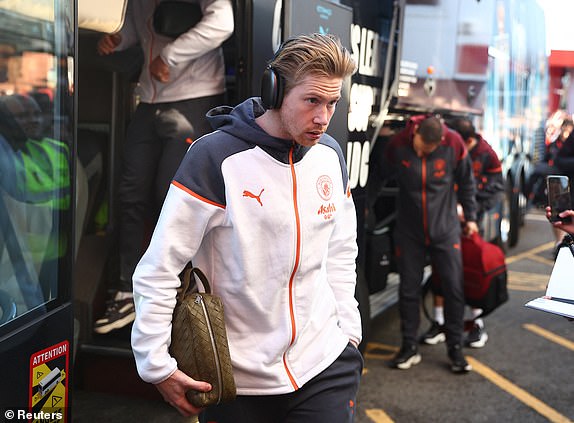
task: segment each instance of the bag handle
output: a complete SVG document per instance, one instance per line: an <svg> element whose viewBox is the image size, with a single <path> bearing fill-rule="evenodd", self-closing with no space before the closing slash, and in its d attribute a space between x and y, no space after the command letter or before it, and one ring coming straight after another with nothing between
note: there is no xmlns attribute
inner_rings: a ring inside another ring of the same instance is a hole
<svg viewBox="0 0 574 423"><path fill-rule="evenodd" d="M466 237L469 238L476 244L479 243L483 241L483 239L479 232L474 232L470 235ZM461 235L464 236L466 235Z"/></svg>
<svg viewBox="0 0 574 423"><path fill-rule="evenodd" d="M210 284L207 278L203 272L198 268L194 267L190 270L196 275L197 275L201 282L204 287L205 293L210 294L211 294L211 289Z"/></svg>
<svg viewBox="0 0 574 423"><path fill-rule="evenodd" d="M197 275L201 282L204 288L204 292L211 295L211 287L209 282L207 278L203 272L199 268L191 266L191 263L188 263L182 272L180 276L181 282L181 290L177 297L178 301L182 300L188 293L192 285L192 276L193 274Z"/></svg>

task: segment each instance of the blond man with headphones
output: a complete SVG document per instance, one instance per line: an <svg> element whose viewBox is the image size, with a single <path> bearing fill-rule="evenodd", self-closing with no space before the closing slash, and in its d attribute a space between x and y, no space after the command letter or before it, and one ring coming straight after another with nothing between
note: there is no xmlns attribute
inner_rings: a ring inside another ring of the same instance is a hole
<svg viewBox="0 0 574 423"><path fill-rule="evenodd" d="M131 341L140 377L156 386L165 399L184 415L200 414L200 421L244 423L297 422L352 422L363 360L357 347L361 340L361 320L354 294L356 279L356 215L344 158L338 143L325 132L341 95L342 83L356 68L350 54L333 35L310 34L292 38L282 45L264 73L262 98L251 98L235 107L217 107L207 114L215 131L192 143L171 185L149 247L133 274L136 314ZM235 401L201 410L192 406L183 394L188 390L207 391L212 387L205 381L196 381L178 370L177 363L169 354L171 319L180 272L189 261L204 271L211 283L213 292L221 297L225 307L227 331L238 397Z"/></svg>

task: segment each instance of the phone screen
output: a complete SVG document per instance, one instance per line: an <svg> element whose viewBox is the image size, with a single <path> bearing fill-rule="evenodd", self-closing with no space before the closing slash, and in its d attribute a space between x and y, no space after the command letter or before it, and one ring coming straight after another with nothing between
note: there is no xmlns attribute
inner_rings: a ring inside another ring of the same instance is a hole
<svg viewBox="0 0 574 423"><path fill-rule="evenodd" d="M551 208L551 215L550 220L553 222L560 221L571 221L570 217L566 218L562 218L558 217L558 214L566 210L571 209L571 201L569 185L569 180L567 176L549 175L547 178L547 189L548 203Z"/></svg>

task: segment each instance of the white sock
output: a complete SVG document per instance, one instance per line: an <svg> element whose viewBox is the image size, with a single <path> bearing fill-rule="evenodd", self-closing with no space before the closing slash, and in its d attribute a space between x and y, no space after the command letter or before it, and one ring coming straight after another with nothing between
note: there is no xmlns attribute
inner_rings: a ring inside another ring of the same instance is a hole
<svg viewBox="0 0 574 423"><path fill-rule="evenodd" d="M476 318L482 313L482 309L477 308L473 308L472 310L472 314L474 322L475 323L481 328L484 328L484 323L482 318Z"/></svg>
<svg viewBox="0 0 574 423"><path fill-rule="evenodd" d="M444 308L441 306L435 306L434 309L434 319L440 326L444 325Z"/></svg>

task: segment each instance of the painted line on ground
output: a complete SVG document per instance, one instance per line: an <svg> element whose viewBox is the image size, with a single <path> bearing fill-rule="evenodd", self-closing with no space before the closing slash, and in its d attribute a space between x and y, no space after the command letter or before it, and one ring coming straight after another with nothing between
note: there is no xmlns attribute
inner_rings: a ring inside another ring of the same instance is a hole
<svg viewBox="0 0 574 423"><path fill-rule="evenodd" d="M365 359L386 360L390 360L399 349L398 347L386 344L374 342L368 342L365 348L364 357ZM366 409L365 412L366 416L374 423L393 423L394 421L381 409ZM369 371L365 367L362 374L364 374ZM383 351L383 354L376 352L378 351Z"/></svg>
<svg viewBox="0 0 574 423"><path fill-rule="evenodd" d="M572 421L535 397L499 374L473 357L466 356L467 360L472 366L474 371L511 395L546 418L553 423L573 423ZM393 353L398 351L398 347L380 343L371 342L366 345L365 358L382 360L392 358ZM574 350L574 343L551 333L535 325L525 324L524 327L550 340L568 348ZM393 421L382 409L369 409L364 411L368 417L374 423L392 423ZM381 354L374 352L378 350L388 351L390 354Z"/></svg>
<svg viewBox="0 0 574 423"><path fill-rule="evenodd" d="M466 356L467 360L472 366L474 371L482 376L500 388L516 398L526 405L533 409L553 423L572 423L572 421L567 417L561 414L526 391L500 375L490 368L472 357Z"/></svg>
<svg viewBox="0 0 574 423"><path fill-rule="evenodd" d="M525 259L542 251L544 251L554 247L555 243L552 241L547 243L518 254L511 256L506 258L506 264L509 264L519 260Z"/></svg>
<svg viewBox="0 0 574 423"><path fill-rule="evenodd" d="M377 423L391 423L395 422L382 410L378 409L368 409L364 411L366 415L372 422Z"/></svg>
<svg viewBox="0 0 574 423"><path fill-rule="evenodd" d="M574 342L553 333L534 324L524 324L523 326L525 329L530 331L555 343L560 345L573 351L574 351Z"/></svg>
<svg viewBox="0 0 574 423"><path fill-rule="evenodd" d="M536 261L543 264L553 267L554 265L554 260L552 260L548 258L542 257L538 255L531 255L527 258L530 260Z"/></svg>
<svg viewBox="0 0 574 423"><path fill-rule="evenodd" d="M572 421L521 388L511 382L474 358L467 356L468 360L473 367L474 371L487 379L548 419L551 423L573 423ZM547 284L549 275L536 274L523 272L509 271L509 289L524 290L544 290ZM399 348L385 344L373 342L369 342L366 347L364 355L365 359L387 360L392 358ZM553 261L536 256L536 254L554 247L554 242L549 242L519 254L506 258L506 265L523 259L530 259L549 265L554 265ZM524 325L525 328L561 345L574 350L574 343L551 333L534 325ZM367 409L364 414L374 423L393 423L392 419L381 409ZM378 349L386 352L383 354L377 353ZM369 371L365 368L364 373Z"/></svg>
<svg viewBox="0 0 574 423"><path fill-rule="evenodd" d="M389 345L375 342L368 342L366 346L364 355L365 359L388 360L392 358L395 354L395 353L399 351L399 347ZM385 351L384 355L376 351L380 350Z"/></svg>
<svg viewBox="0 0 574 423"><path fill-rule="evenodd" d="M541 274L524 272L512 271L508 271L508 289L514 290L527 291L545 291L548 283L549 278L549 274Z"/></svg>

